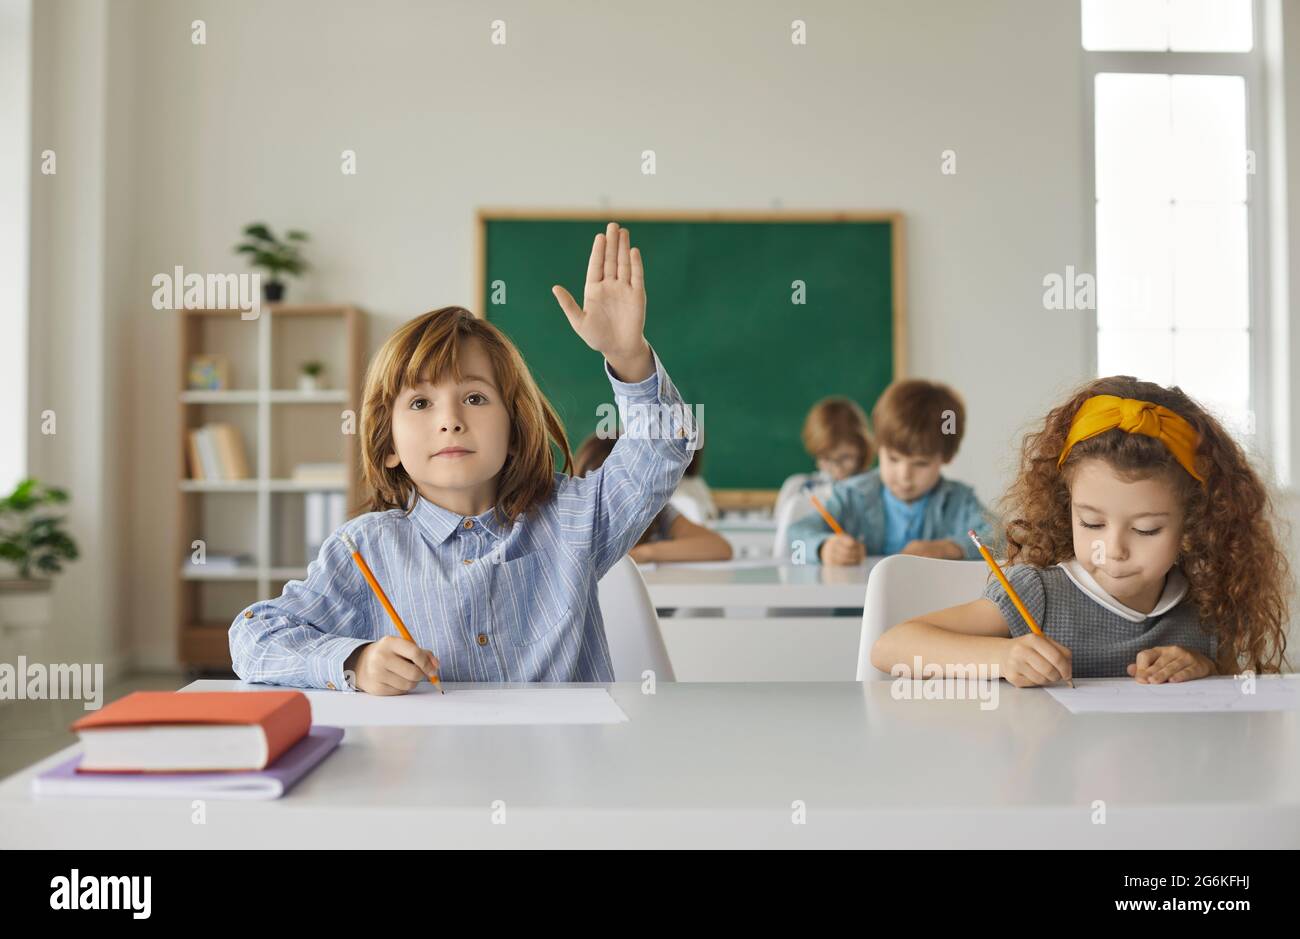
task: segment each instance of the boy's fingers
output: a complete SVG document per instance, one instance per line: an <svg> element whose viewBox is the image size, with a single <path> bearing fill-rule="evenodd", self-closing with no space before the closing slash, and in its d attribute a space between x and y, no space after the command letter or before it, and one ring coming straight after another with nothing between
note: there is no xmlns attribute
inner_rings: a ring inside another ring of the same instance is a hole
<svg viewBox="0 0 1300 939"><path fill-rule="evenodd" d="M572 296L564 287L557 285L552 287L552 292L565 314L572 327L577 330L583 318L583 312Z"/></svg>
<svg viewBox="0 0 1300 939"><path fill-rule="evenodd" d="M587 283L598 282L602 279L604 262L604 235L602 233L595 236L587 270L586 279Z"/></svg>
<svg viewBox="0 0 1300 939"><path fill-rule="evenodd" d="M630 283L630 234L626 228L620 229L618 241L617 264L617 279L622 282Z"/></svg>
<svg viewBox="0 0 1300 939"><path fill-rule="evenodd" d="M391 684L401 679L414 683L422 681L426 676L417 664L411 661L403 655L398 655L389 660L386 664L388 674L385 679Z"/></svg>
<svg viewBox="0 0 1300 939"><path fill-rule="evenodd" d="M643 289L644 285L644 274L641 254L638 248L632 248L630 251L631 273L631 286L637 289Z"/></svg>
<svg viewBox="0 0 1300 939"><path fill-rule="evenodd" d="M612 280L617 278L617 259L619 236L619 229L617 223L611 221L606 229L603 273L604 279Z"/></svg>

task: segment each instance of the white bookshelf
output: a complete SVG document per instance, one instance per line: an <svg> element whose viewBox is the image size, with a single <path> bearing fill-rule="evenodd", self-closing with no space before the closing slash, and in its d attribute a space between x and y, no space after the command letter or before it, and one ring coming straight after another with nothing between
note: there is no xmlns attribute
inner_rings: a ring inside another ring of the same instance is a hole
<svg viewBox="0 0 1300 939"><path fill-rule="evenodd" d="M359 509L359 445L360 387L363 364L363 313L353 306L291 306L272 304L255 320L243 320L237 310L183 310L179 373L180 433L178 471L179 520L174 560L178 582L177 618L179 659L190 668L229 668L228 627L239 610L255 600L278 595L286 581L303 577L310 558L285 546L304 541L300 516L304 493L344 492L348 517ZM227 481L195 480L188 475L187 432L212 420L233 423L242 436L253 478ZM230 389L188 390L188 364L194 354L224 354L230 367ZM194 539L203 539L210 551L239 551L253 556L254 564L206 569L185 563ZM346 478L339 484L292 480L292 466L300 462L342 462ZM296 389L297 363L310 359L325 361L329 387L309 392ZM346 411L352 411L354 432L344 434L342 421Z"/></svg>

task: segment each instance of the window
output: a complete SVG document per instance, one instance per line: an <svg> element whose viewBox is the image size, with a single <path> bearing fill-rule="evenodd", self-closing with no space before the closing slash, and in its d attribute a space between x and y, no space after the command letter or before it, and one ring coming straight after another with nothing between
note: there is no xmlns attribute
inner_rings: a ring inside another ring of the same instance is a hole
<svg viewBox="0 0 1300 939"><path fill-rule="evenodd" d="M1265 267L1262 176L1256 173L1264 121L1259 95L1263 85L1253 0L1082 0L1082 34L1092 106L1097 294L1097 374L1129 374L1161 384L1176 384L1215 412L1243 441L1268 451Z"/></svg>

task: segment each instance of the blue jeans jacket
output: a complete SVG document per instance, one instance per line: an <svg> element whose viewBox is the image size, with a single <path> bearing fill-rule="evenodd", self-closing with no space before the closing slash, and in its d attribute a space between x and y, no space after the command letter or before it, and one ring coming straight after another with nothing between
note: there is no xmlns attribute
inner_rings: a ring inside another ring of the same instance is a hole
<svg viewBox="0 0 1300 939"><path fill-rule="evenodd" d="M919 537L923 540L950 539L960 545L967 559L980 559L980 553L966 533L973 528L987 546L992 540L991 519L972 488L965 484L941 477L931 492ZM825 507L839 522L846 532L864 543L868 555L882 555L885 536L885 517L879 468L844 479L835 485ZM821 563L819 554L822 543L833 533L819 514L814 513L792 524L789 530L789 551L793 553L802 542L805 563Z"/></svg>

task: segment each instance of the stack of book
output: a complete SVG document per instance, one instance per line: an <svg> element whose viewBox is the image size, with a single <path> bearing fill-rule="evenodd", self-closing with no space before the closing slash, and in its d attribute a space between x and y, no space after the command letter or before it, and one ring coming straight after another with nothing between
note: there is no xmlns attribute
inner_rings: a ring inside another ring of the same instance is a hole
<svg viewBox="0 0 1300 939"><path fill-rule="evenodd" d="M342 739L342 728L311 725L311 706L305 695L296 691L237 691L233 692L135 692L72 724L82 743L82 753L33 779L33 793L39 796L266 799L280 797L328 755Z"/></svg>
<svg viewBox="0 0 1300 939"><path fill-rule="evenodd" d="M250 479L251 475L241 435L234 425L224 422L210 422L187 432L187 444L191 479L207 481L229 481Z"/></svg>
<svg viewBox="0 0 1300 939"><path fill-rule="evenodd" d="M304 506L305 518L305 546L306 556L309 561L317 556L325 539L345 521L346 507L346 496L344 491L310 491L305 494ZM292 477L294 481L337 487L346 486L345 466L341 463L305 463L295 466Z"/></svg>

